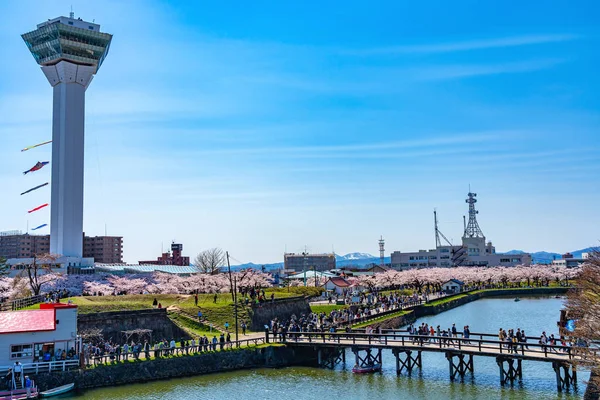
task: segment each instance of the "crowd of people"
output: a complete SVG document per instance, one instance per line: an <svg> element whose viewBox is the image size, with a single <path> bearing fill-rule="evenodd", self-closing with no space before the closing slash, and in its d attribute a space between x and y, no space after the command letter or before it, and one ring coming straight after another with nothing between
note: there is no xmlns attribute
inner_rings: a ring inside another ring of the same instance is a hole
<svg viewBox="0 0 600 400"><path fill-rule="evenodd" d="M121 344L110 341L101 341L84 343L83 347L84 361L86 365L133 360L138 360L143 357L145 359L165 357L176 355L183 355L198 354L213 351L231 349L233 345L230 332L222 333L217 337L215 334L211 339L206 335L197 338L187 339L181 339L178 341L165 339L152 343L147 340L127 343Z"/></svg>

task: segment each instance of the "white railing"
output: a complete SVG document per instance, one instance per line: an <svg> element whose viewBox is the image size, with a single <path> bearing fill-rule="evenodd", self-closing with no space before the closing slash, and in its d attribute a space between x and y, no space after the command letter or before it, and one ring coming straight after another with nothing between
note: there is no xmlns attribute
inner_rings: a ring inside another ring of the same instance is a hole
<svg viewBox="0 0 600 400"><path fill-rule="evenodd" d="M21 377L27 374L37 374L41 372L64 371L74 369L78 369L80 364L79 360L64 360L60 361L56 361L44 362L21 364L22 370ZM4 376L9 370L14 368L14 364L9 366L0 366L0 376Z"/></svg>

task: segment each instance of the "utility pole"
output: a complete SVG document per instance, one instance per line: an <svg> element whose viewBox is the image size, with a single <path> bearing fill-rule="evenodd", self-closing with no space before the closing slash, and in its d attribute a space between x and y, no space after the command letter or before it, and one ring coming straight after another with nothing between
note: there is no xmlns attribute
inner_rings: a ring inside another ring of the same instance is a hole
<svg viewBox="0 0 600 400"><path fill-rule="evenodd" d="M239 347L238 338L238 315L237 306L238 308L237 301L237 277L233 280L231 271L229 255L227 250L226 254L228 270L229 277L230 283L230 289L232 294L232 298L234 305L235 332L235 336L236 346Z"/></svg>
<svg viewBox="0 0 600 400"><path fill-rule="evenodd" d="M232 296L232 301L236 302L235 301L235 297L233 289L233 283L231 270L230 265L229 255L227 251L226 254L228 268L228 272L230 284L230 288Z"/></svg>
<svg viewBox="0 0 600 400"><path fill-rule="evenodd" d="M237 293L237 277L235 277L234 280L234 305L235 325L235 337L236 345L239 349L238 334L238 314Z"/></svg>

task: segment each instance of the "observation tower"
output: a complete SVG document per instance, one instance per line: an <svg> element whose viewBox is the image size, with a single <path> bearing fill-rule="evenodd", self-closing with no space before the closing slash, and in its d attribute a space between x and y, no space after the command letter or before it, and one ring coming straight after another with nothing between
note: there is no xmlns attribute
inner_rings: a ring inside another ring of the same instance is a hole
<svg viewBox="0 0 600 400"><path fill-rule="evenodd" d="M67 257L81 258L83 251L83 214L85 93L92 79L106 58L112 38L110 34L100 32L100 25L84 21L80 18L75 19L72 11L69 17L60 17L38 24L36 30L23 34L22 37L35 60L40 66L53 89L52 157L50 243L51 253Z"/></svg>

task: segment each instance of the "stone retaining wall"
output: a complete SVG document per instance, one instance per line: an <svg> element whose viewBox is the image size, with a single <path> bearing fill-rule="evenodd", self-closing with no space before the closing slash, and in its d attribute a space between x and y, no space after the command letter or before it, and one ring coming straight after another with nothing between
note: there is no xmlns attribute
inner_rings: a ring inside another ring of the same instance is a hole
<svg viewBox="0 0 600 400"><path fill-rule="evenodd" d="M84 332L91 329L102 329L102 333L105 339L111 339L122 344L125 339L121 331L139 329L152 329L152 337L153 341L165 339L169 340L174 339L178 341L182 338L188 339L188 335L168 318L166 308L160 309L150 309L130 311L108 312L81 314L78 315L78 332ZM139 340L136 336L133 340Z"/></svg>
<svg viewBox="0 0 600 400"><path fill-rule="evenodd" d="M100 366L90 369L73 371L39 374L32 377L41 391L75 382L77 390L137 383L220 372L252 368L275 368L296 365L317 366L316 350L306 348L296 349L283 347L268 347L249 349L243 349L161 359L123 363L114 365Z"/></svg>
<svg viewBox="0 0 600 400"><path fill-rule="evenodd" d="M289 319L292 315L296 315L298 318L302 314L308 315L311 311L308 298L302 297L292 297L273 302L268 301L259 305L252 305L251 331L264 331L264 325L269 325L272 319L277 318L281 321Z"/></svg>

